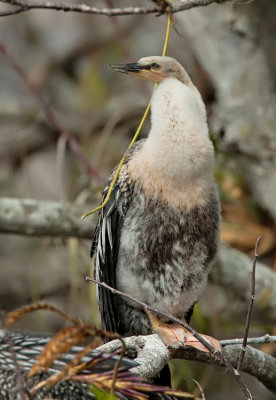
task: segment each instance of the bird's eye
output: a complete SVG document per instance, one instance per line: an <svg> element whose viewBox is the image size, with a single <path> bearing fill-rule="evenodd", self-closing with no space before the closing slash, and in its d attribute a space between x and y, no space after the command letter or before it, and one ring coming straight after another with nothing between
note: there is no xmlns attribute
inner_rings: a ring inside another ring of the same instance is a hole
<svg viewBox="0 0 276 400"><path fill-rule="evenodd" d="M154 62L150 64L150 67L153 68L159 68L159 65L156 63Z"/></svg>

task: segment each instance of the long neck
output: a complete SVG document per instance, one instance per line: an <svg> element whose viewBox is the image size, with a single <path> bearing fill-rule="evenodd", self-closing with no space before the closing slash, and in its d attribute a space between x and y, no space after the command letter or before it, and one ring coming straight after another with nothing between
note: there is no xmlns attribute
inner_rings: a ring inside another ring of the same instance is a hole
<svg viewBox="0 0 276 400"><path fill-rule="evenodd" d="M144 151L153 169L178 180L187 182L201 176L210 170L212 174L213 152L213 148L208 136L208 130L205 107L199 94L191 82L189 88L178 80L173 78L168 78L159 85L154 95L152 102L152 126L146 144Z"/></svg>
<svg viewBox="0 0 276 400"><path fill-rule="evenodd" d="M159 84L154 94L152 101L152 114L151 118L152 122L152 126L149 135L150 140L157 135L159 141L161 135L166 134L166 141L169 141L170 138L174 138L180 141L184 139L187 140L191 137L198 136L208 136L208 128L206 118L206 112L204 104L198 91L191 81L187 85L174 78L168 78Z"/></svg>
<svg viewBox="0 0 276 400"><path fill-rule="evenodd" d="M192 83L185 85L175 78L168 78L158 85L152 100L152 126L147 139L140 153L135 160L132 171L136 170L136 175L142 177L144 186L151 182L150 186L156 191L171 191L196 193L197 189L201 194L213 186L213 166L214 150L209 138L205 107L197 90Z"/></svg>

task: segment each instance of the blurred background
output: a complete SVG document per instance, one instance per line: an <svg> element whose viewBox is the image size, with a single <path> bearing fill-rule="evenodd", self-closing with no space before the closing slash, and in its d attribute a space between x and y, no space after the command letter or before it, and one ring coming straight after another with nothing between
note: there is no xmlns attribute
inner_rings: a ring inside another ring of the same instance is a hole
<svg viewBox="0 0 276 400"><path fill-rule="evenodd" d="M124 153L138 125L153 88L150 84L108 70L107 64L135 61L141 57L161 54L165 35L166 17L152 15L109 17L40 10L1 18L0 41L23 69L32 85L39 91L59 122L80 144L82 157L71 151L68 142L53 125L38 102L2 51L0 57L0 196L75 203L85 212L100 204L102 185ZM257 236L262 236L259 251L261 261L276 271L275 231L276 209L275 73L276 69L275 35L276 31L276 3L272 0L264 0L241 4L212 5L175 14L167 54L179 60L186 68L202 95L207 107L211 135L216 151L216 174L222 201L222 242L252 257ZM36 237L0 234L0 306L7 311L35 301L46 301L83 320L100 324L95 298L95 288L83 278L88 274L92 274L93 264L89 257L90 241L76 238ZM211 282L196 309L192 322L194 328L218 338L242 337L248 303L234 291ZM221 368L192 362L173 360L174 386L193 392L196 388L191 378L198 380L203 388L207 399L242 399L243 395L231 376ZM65 322L58 317L46 312L28 316L15 326L16 329L53 333L62 327ZM249 335L275 334L274 321L259 307L254 313ZM145 6L151 1L93 1L93 6L107 7ZM256 397L267 400L275 397L253 378L247 376L246 380ZM95 171L95 175L87 174L80 158L86 157ZM260 349L275 355L275 345L263 345ZM146 137L150 124L149 117L142 130L141 137ZM91 241L94 228L91 221Z"/></svg>

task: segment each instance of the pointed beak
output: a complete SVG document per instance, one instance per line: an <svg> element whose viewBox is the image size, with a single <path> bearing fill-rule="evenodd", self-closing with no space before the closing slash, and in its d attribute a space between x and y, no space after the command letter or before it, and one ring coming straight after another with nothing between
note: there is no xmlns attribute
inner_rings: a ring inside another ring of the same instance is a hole
<svg viewBox="0 0 276 400"><path fill-rule="evenodd" d="M139 73L144 67L141 66L137 63L129 63L125 64L110 64L109 67L110 68L118 72L125 73L125 74L132 73Z"/></svg>
<svg viewBox="0 0 276 400"><path fill-rule="evenodd" d="M137 63L129 63L125 64L110 64L109 67L111 69L121 73L128 74L135 76L138 78L145 80L159 83L163 80L165 76L161 72L156 70L156 71L151 69L151 64L144 64L144 65Z"/></svg>

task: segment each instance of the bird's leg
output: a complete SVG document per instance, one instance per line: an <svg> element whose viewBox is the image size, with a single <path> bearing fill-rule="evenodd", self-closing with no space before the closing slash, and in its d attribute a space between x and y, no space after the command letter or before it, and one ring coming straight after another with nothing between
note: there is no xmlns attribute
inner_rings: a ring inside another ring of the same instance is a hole
<svg viewBox="0 0 276 400"><path fill-rule="evenodd" d="M157 315L147 311L148 316L152 325L153 330L158 334L161 339L168 347L175 348L179 348L188 346L193 347L205 352L209 352L209 350L194 337L190 332L180 325L159 317ZM219 341L211 337L206 335L200 334L200 336L213 346L216 350L220 349ZM186 322L184 318L179 318L185 322Z"/></svg>
<svg viewBox="0 0 276 400"><path fill-rule="evenodd" d="M186 333L182 327L171 322L169 320L163 319L152 313L147 310L147 314L150 320L152 327L153 331L158 334L162 341L168 346L183 346L184 341L185 337L185 333Z"/></svg>

